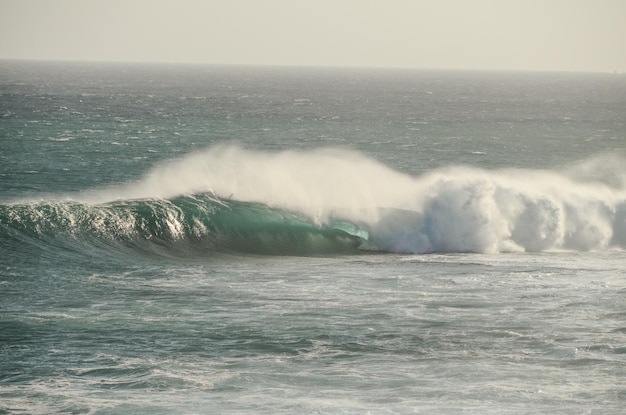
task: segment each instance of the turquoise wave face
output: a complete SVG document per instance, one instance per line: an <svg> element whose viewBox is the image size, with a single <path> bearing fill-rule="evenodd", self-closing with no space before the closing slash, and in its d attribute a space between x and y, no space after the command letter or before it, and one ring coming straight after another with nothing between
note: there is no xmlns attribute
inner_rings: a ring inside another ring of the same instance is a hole
<svg viewBox="0 0 626 415"><path fill-rule="evenodd" d="M367 240L368 232L354 223L336 220L327 225L320 225L299 214L261 204L226 200L204 194L170 199L156 199L121 201L97 205L65 201L16 204L0 206L0 227L5 244L27 244L46 248L53 247L75 250L85 249L90 246L116 251L129 251L168 256L191 256L204 255L214 252L231 252L276 255L309 255L354 253Z"/></svg>

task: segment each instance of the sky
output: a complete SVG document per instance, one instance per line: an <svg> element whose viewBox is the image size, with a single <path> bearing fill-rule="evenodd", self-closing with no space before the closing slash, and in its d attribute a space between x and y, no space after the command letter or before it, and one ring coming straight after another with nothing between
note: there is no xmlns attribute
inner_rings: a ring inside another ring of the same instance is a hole
<svg viewBox="0 0 626 415"><path fill-rule="evenodd" d="M274 65L353 67L395 67L400 68L626 72L626 0L0 0L0 59L16 59Z"/></svg>

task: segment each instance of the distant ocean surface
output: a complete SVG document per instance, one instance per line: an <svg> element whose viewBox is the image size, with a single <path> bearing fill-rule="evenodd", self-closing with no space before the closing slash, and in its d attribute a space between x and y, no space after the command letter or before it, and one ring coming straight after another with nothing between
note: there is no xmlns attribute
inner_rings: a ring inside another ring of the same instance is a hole
<svg viewBox="0 0 626 415"><path fill-rule="evenodd" d="M626 76L610 74L487 72L60 63L0 61L0 414L569 414L622 414L626 405Z"/></svg>

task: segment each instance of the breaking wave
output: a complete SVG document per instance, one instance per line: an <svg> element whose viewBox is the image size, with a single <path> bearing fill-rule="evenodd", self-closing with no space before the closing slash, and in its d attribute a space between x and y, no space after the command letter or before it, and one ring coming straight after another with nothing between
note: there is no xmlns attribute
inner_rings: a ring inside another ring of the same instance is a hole
<svg viewBox="0 0 626 415"><path fill-rule="evenodd" d="M20 242L61 246L68 249L81 250L87 246L119 251L131 250L166 256L197 256L212 252L238 252L280 255L302 255L344 253L354 251L366 236L365 231L357 229L349 223L339 221L329 226L318 226L303 216L258 204L223 200L207 195L196 195L175 198L171 200L156 199L120 201L99 205L64 201L14 205L0 207L0 220L4 235Z"/></svg>
<svg viewBox="0 0 626 415"><path fill-rule="evenodd" d="M409 176L355 152L326 149L303 152L288 151L275 153L248 150L234 146L219 146L156 166L144 177L133 183L70 195L48 197L41 201L16 201L0 204L0 225L3 238L25 242L68 245L86 243L118 249L139 249L166 255L226 251L279 255L297 255L353 253L363 250L404 253L460 252L490 253L520 251L623 249L626 245L626 161L620 156L601 156L558 170L490 170L462 167L440 169L418 177Z"/></svg>

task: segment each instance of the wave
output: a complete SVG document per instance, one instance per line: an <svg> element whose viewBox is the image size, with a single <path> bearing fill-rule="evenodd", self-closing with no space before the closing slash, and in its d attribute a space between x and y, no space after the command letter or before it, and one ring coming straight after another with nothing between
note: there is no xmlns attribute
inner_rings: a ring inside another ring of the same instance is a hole
<svg viewBox="0 0 626 415"><path fill-rule="evenodd" d="M136 249L168 255L228 251L281 255L353 253L363 250L403 253L464 252L488 253L522 251L623 249L626 245L626 166L622 156L601 156L558 170L488 170L464 167L445 168L417 177L407 176L357 152L327 149L304 152L289 151L274 153L247 150L236 146L218 146L157 166L145 176L133 183L74 194L47 198L43 201L16 201L0 205L0 225L4 238L52 243L87 243L122 249Z"/></svg>
<svg viewBox="0 0 626 415"><path fill-rule="evenodd" d="M60 246L69 249L83 250L87 246L117 251L133 250L145 253L169 256L196 256L214 252L237 252L280 255L302 255L344 253L353 252L367 237L366 231L357 228L349 223L338 220L332 224L319 226L300 214L269 207L261 204L223 200L210 195L201 194L167 199L127 200L95 205L73 201L64 201L14 204L0 207L0 224L4 236L18 242Z"/></svg>

